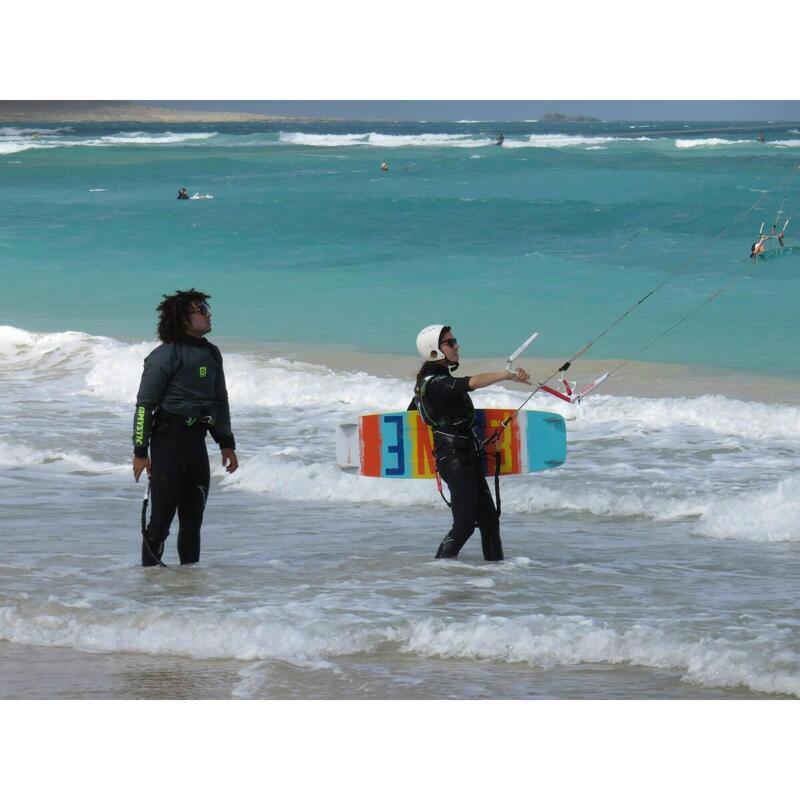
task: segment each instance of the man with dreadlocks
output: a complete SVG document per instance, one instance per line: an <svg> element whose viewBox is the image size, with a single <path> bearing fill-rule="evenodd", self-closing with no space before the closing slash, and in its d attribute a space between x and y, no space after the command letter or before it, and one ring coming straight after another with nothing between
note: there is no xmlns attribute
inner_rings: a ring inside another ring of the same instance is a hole
<svg viewBox="0 0 800 800"><path fill-rule="evenodd" d="M180 520L177 547L181 564L196 563L200 555L200 531L210 480L209 462L205 444L207 430L220 446L223 465L230 474L238 468L221 352L203 336L211 330L211 311L207 302L210 296L193 289L165 296L159 307L158 336L162 343L146 357L138 394L133 427L133 469L135 480L146 470L151 483L151 517L142 546L142 566L153 566L160 560L176 509Z"/></svg>

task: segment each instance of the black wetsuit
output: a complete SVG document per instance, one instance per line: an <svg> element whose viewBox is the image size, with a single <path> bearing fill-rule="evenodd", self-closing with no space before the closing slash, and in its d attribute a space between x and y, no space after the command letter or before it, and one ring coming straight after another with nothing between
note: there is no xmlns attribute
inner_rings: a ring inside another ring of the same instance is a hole
<svg viewBox="0 0 800 800"><path fill-rule="evenodd" d="M489 561L503 560L503 551L499 533L499 516L483 473L479 439L473 429L474 409L469 393L469 377L454 378L445 365L427 362L420 373L414 399L408 410L416 410L419 396L428 416L434 424L434 452L438 471L450 490L453 526L441 543L435 558L451 558L456 557L477 526L480 531L484 558Z"/></svg>
<svg viewBox="0 0 800 800"><path fill-rule="evenodd" d="M206 340L183 335L178 341L161 345L147 356L137 398L133 432L134 455L145 458L150 447L151 469L151 517L146 534L148 541L142 543L142 566L155 566L154 555L160 558L176 509L179 517L178 552L181 564L198 562L200 554L200 530L210 482L209 465L204 436L209 430L221 449L236 447L231 431L229 407L221 354L216 347Z"/></svg>

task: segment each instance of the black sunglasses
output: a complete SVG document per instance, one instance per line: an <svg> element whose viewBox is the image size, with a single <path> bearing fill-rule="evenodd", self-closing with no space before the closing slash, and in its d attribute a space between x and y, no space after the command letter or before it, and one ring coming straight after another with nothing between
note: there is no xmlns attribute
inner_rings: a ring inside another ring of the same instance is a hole
<svg viewBox="0 0 800 800"><path fill-rule="evenodd" d="M209 316L211 312L210 308L207 304L203 302L199 302L191 311L191 313L198 313L205 316Z"/></svg>
<svg viewBox="0 0 800 800"><path fill-rule="evenodd" d="M440 346L442 345L446 345L452 348L453 347L457 344L457 339L453 337L440 341Z"/></svg>

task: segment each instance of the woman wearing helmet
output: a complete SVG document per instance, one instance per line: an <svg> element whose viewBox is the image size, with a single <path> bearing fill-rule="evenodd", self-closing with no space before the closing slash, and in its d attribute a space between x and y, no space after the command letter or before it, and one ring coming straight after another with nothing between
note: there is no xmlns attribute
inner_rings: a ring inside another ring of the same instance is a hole
<svg viewBox="0 0 800 800"><path fill-rule="evenodd" d="M512 372L506 370L456 378L450 374L459 366L459 345L449 325L432 325L423 329L417 336L417 349L425 361L417 375L414 398L408 410L418 410L423 419L433 430L437 470L450 489L453 526L439 546L435 558L455 558L477 525L480 531L484 558L489 561L503 560L503 552L499 532L499 517L481 467L480 442L473 430L474 407L468 392L506 380L530 384L529 375L522 369Z"/></svg>

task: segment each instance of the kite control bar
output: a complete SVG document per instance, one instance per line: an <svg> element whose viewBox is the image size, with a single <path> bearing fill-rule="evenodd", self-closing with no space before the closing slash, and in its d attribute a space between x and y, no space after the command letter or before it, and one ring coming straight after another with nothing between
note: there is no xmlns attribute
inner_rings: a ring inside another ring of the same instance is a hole
<svg viewBox="0 0 800 800"><path fill-rule="evenodd" d="M527 349L539 336L539 332L534 332L527 340L510 355L506 361L506 371L513 373L514 371L512 368L513 362L527 350Z"/></svg>

